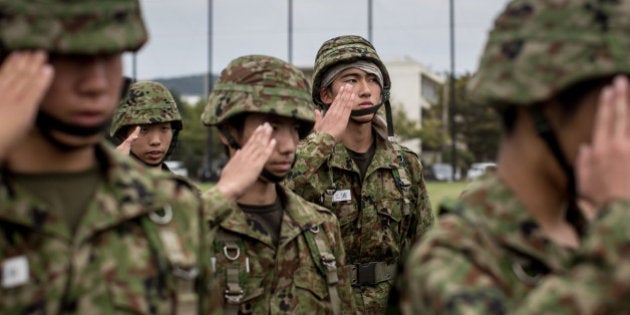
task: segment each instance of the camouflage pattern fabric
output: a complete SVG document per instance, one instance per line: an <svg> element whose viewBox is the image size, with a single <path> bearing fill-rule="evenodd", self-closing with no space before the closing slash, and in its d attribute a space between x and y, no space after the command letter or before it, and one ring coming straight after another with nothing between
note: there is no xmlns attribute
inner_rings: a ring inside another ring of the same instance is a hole
<svg viewBox="0 0 630 315"><path fill-rule="evenodd" d="M93 55L103 53L113 53L138 50L147 40L147 32L141 16L140 5L137 0L94 0L72 1L48 0L0 0L0 11L2 15L0 22L0 51L41 49L53 53Z"/></svg>
<svg viewBox="0 0 630 315"><path fill-rule="evenodd" d="M279 192L285 206L278 247L274 246L271 236L251 219L235 204L230 207L214 207L206 214L207 221L214 231L205 242L211 244L207 253L215 269L211 272L210 299L210 314L222 314L226 306L225 294L227 287L227 269L237 263L239 284L244 291L238 312L245 314L332 314L326 277L319 272L304 234L311 233L312 228L319 227L319 233L324 233L330 250L336 258L337 267L341 270L345 264L345 256L337 219L330 211L307 202L289 190L279 186ZM341 301L341 314L353 314L352 296L350 285L346 276L340 271L339 276L338 290ZM219 235L228 235L237 240L240 254L234 260L228 259L225 248L226 243ZM210 201L221 196L209 192L203 199Z"/></svg>
<svg viewBox="0 0 630 315"><path fill-rule="evenodd" d="M383 76L382 96L381 101L386 102L389 98L389 94L391 86L391 81L387 70L371 43L362 37L353 35L345 35L330 39L323 43L317 54L314 69L313 78L312 99L314 103L324 109L328 107L320 100L320 92L323 78L328 69L340 63L351 63L360 60L370 61L378 66Z"/></svg>
<svg viewBox="0 0 630 315"><path fill-rule="evenodd" d="M590 78L604 77L618 73L630 73L630 60L627 56L630 49L630 2L624 0L616 1L581 0L555 1L541 0L517 0L509 3L504 11L496 20L480 62L479 69L469 83L470 98L478 104L507 105L531 105L547 99L575 83Z"/></svg>
<svg viewBox="0 0 630 315"><path fill-rule="evenodd" d="M544 236L540 228L507 186L497 176L493 175L463 197L463 201L452 201L445 203L439 223L425 235L423 241L414 247L406 262L406 272L402 278L405 283L401 291L406 293L401 301L402 314L505 314L509 313L530 314L617 314L626 313L630 304L629 298L630 277L627 268L630 257L626 248L630 233L625 225L630 218L629 202L613 205L608 213L596 221L577 252L556 245Z"/></svg>
<svg viewBox="0 0 630 315"><path fill-rule="evenodd" d="M404 255L415 239L421 235L431 226L433 219L430 205L422 175L422 166L416 155L409 151L400 152L404 155L404 161L399 160L398 153L393 144L377 135L376 151L362 183L360 179L360 171L342 144L335 145L334 139L329 134L311 134L298 148L297 161L288 178L287 186L305 199L322 205L325 192L332 188L334 182L338 192L346 191L350 196L349 200L333 202L331 210L338 217L348 264L375 262L384 262L395 265ZM366 314L378 314L384 312L389 292L394 280L388 280L372 286L354 287L355 303L359 311ZM411 183L408 198L410 214L405 216L403 208L404 203L402 191L397 187L393 173L398 167L399 163L403 163Z"/></svg>
<svg viewBox="0 0 630 315"><path fill-rule="evenodd" d="M222 72L209 97L209 101L201 117L203 124L210 126L222 124L230 118L243 113L254 113L271 114L296 119L302 122L301 136L305 136L312 128L315 121L314 107L308 94L309 88L308 82L301 71L289 64L277 58L259 55L253 55L235 58Z"/></svg>
<svg viewBox="0 0 630 315"><path fill-rule="evenodd" d="M73 233L61 219L48 212L45 205L27 192L4 182L0 186L0 258L3 270L0 289L0 314L120 314L124 313L147 314L196 313L198 294L194 291L195 271L199 271L200 229L201 204L191 186L167 173L150 171L104 144L96 148L106 179L97 189L80 222L77 231ZM168 218L169 208L173 218L161 222L154 217ZM25 277L22 281L14 282L16 275Z"/></svg>
<svg viewBox="0 0 630 315"><path fill-rule="evenodd" d="M128 92L125 97L121 102L114 116L110 132L110 136L116 135L124 126L130 126L168 122L175 122L173 128L177 130L182 130L182 119L174 99L169 90L161 83L148 81L140 81L132 84L129 88Z"/></svg>
<svg viewBox="0 0 630 315"><path fill-rule="evenodd" d="M562 315L577 314L626 314L630 308L630 254L628 248L628 241L630 237L630 230L626 227L630 219L630 200L616 202L608 206L590 228L590 234L585 238L581 247L567 272L547 277L536 290L532 291L514 313L518 315L531 314L558 314Z"/></svg>

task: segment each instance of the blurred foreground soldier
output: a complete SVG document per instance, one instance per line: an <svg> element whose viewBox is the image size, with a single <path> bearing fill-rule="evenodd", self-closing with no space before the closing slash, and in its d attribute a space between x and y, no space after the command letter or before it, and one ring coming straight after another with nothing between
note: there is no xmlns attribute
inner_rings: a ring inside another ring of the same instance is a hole
<svg viewBox="0 0 630 315"><path fill-rule="evenodd" d="M512 0L496 21L480 63L480 67L470 85L470 95L475 102L495 105L502 118L504 130L500 144L497 173L456 201L443 205L438 225L414 248L407 261L407 296L403 299L402 308L407 314L621 314L630 311L630 228L630 119L628 81L627 76L630 72L630 1L546 0ZM577 204L589 204L582 210Z"/></svg>
<svg viewBox="0 0 630 315"><path fill-rule="evenodd" d="M291 188L306 199L331 209L339 218L348 264L346 271L352 281L355 303L359 311L369 314L383 313L396 270L396 265L413 241L429 227L433 219L422 175L422 167L417 156L407 149L388 139L386 128L393 128L390 122L387 126L377 110L384 104L389 109L390 78L385 67L370 42L358 36L342 36L325 41L316 56L312 94L312 100L325 112L323 118L318 110L315 130L298 149L298 161L289 178Z"/></svg>
<svg viewBox="0 0 630 315"><path fill-rule="evenodd" d="M122 143L116 149L123 153L129 154L147 166L169 170L164 162L177 144L177 137L183 126L182 119L174 99L172 95L167 88L158 82L144 81L131 84L124 98L119 105L114 116L110 132L110 136L114 137Z"/></svg>
<svg viewBox="0 0 630 315"><path fill-rule="evenodd" d="M241 144L252 139L254 130L273 127L272 139L276 147L261 172L242 174L259 178L239 196L229 212L215 211L209 218L209 224L217 229L209 253L212 270L210 313L219 313L223 308L225 314L249 313L258 314L351 314L353 310L350 285L342 271L345 264L345 256L337 219L329 210L307 202L279 183L290 171L295 159L295 153L299 140L308 134L313 127L315 116L309 97L308 84L301 72L282 60L265 56L245 56L233 60L222 73L210 96L202 117L204 124L218 127L231 161L241 152ZM225 171L221 175L222 182Z"/></svg>
<svg viewBox="0 0 630 315"><path fill-rule="evenodd" d="M209 264L198 257L206 225L201 223L201 204L189 184L165 172L151 172L126 156L120 155L103 141L104 131L116 107L122 83L122 52L138 50L147 39L138 1L126 0L40 1L0 0L0 159L2 165L0 187L0 314L196 314L205 285L195 286L196 279L205 275ZM227 179L206 193L213 206L231 200L250 179L235 173L234 169L245 172L259 170L271 150L270 133L259 132L258 141L249 142L242 151L259 153L257 158L239 158L240 164L226 166Z"/></svg>

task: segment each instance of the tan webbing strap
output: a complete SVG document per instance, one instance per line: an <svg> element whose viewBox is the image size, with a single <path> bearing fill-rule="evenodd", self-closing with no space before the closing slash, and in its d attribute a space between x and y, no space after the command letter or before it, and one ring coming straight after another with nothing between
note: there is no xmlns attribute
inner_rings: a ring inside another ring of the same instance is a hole
<svg viewBox="0 0 630 315"><path fill-rule="evenodd" d="M325 208L330 209L332 209L333 199L334 193L336 192L337 188L337 187L336 183L334 179L332 167L330 162L330 158L334 155L335 150L333 146L333 154L329 157L328 162L328 173L330 178L331 186L329 189L327 189L321 197L322 199L322 204Z"/></svg>
<svg viewBox="0 0 630 315"><path fill-rule="evenodd" d="M170 218L166 215L162 216L144 216L141 222L152 248L155 252L159 265L158 269L163 272L170 267L173 278L176 296L176 310L177 314L193 314L198 313L199 300L195 285L196 280L199 274L196 261L184 254L184 250L180 242L179 236L173 231L160 225L168 225L172 219L172 210L169 206L164 209L166 214L171 213ZM161 257L166 257L166 260ZM164 220L165 217L169 219Z"/></svg>
<svg viewBox="0 0 630 315"><path fill-rule="evenodd" d="M394 176L396 183L400 190L402 195L403 201L402 211L404 216L407 216L411 214L410 209L410 204L409 193L411 185L411 182L408 177L408 173L401 163L397 168L393 169Z"/></svg>
<svg viewBox="0 0 630 315"><path fill-rule="evenodd" d="M240 303L244 295L244 291L240 285L239 277L240 273L240 266L238 258L240 257L240 248L238 245L239 238L222 232L218 232L216 241L224 243L223 249L223 253L227 259L230 262L226 268L226 289L224 293L225 303L224 311L226 315L237 315L239 310Z"/></svg>
<svg viewBox="0 0 630 315"><path fill-rule="evenodd" d="M335 256L330 253L330 248L323 239L323 236L318 236L321 234L314 232L311 230L315 236L314 239L321 258L320 258L323 265L326 269L326 281L327 281L330 299L333 310L333 314L337 315L341 314L341 302L338 291L337 287L338 281L339 283L338 273Z"/></svg>
<svg viewBox="0 0 630 315"><path fill-rule="evenodd" d="M401 238L400 248L404 258L405 253L408 251L415 236L415 226L419 219L415 211L412 214L411 207L410 193L411 183L408 171L405 166L409 164L404 155L402 149L399 145L395 145L397 151L399 163L398 167L393 169L393 174L396 185L401 193L402 201L402 207L401 207L403 218L401 222L399 234Z"/></svg>
<svg viewBox="0 0 630 315"><path fill-rule="evenodd" d="M226 289L224 297L226 301L225 308L225 314L231 315L234 314L234 315L238 314L240 303L240 301L244 295L244 292L241 287L239 283L239 266L238 262L235 262L226 267Z"/></svg>
<svg viewBox="0 0 630 315"><path fill-rule="evenodd" d="M332 209L333 197L335 190L333 189L327 189L323 197L323 206L328 209Z"/></svg>
<svg viewBox="0 0 630 315"><path fill-rule="evenodd" d="M177 314L194 314L198 313L199 302L195 286L195 280L198 275L198 271L196 267L188 270L182 269L175 266L173 272L175 276L175 285L177 292Z"/></svg>

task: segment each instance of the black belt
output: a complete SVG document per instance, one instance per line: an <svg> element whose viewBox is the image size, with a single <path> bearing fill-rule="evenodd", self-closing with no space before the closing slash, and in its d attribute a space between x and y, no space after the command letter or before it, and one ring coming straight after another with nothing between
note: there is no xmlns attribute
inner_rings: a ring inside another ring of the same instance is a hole
<svg viewBox="0 0 630 315"><path fill-rule="evenodd" d="M365 263L347 265L345 268L349 275L351 281L351 285L355 287L366 286L373 286L379 283L393 279L396 269L396 264L388 264L384 262L369 262Z"/></svg>

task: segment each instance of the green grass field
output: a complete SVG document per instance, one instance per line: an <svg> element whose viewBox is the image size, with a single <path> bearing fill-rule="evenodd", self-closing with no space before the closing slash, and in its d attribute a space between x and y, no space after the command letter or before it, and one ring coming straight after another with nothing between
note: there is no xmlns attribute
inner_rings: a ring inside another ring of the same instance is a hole
<svg viewBox="0 0 630 315"><path fill-rule="evenodd" d="M430 201L432 206L435 210L439 204L443 199L447 197L452 198L457 198L465 187L471 183L465 181L457 182L449 182L427 181L426 185Z"/></svg>
<svg viewBox="0 0 630 315"><path fill-rule="evenodd" d="M442 200L447 197L453 198L457 198L461 192L470 182L444 182L430 181L425 183L426 184L430 200L432 205L435 210ZM200 183L200 188L204 191L213 186L213 183Z"/></svg>

